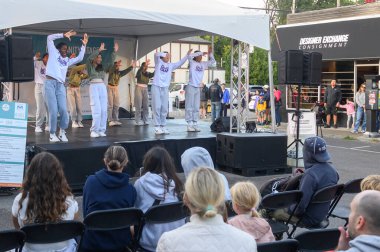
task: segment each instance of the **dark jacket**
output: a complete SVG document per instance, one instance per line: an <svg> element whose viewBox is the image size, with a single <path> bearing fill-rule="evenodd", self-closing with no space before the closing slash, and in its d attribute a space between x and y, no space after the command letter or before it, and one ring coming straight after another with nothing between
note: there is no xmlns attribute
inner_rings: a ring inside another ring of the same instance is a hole
<svg viewBox="0 0 380 252"><path fill-rule="evenodd" d="M153 73L147 72L148 71L143 72L143 67L140 67L136 74L137 83L142 84L148 84L150 79L154 77L154 71Z"/></svg>
<svg viewBox="0 0 380 252"><path fill-rule="evenodd" d="M208 95L212 103L213 102L220 102L223 96L223 92L220 86L216 83L215 83L210 86L208 91Z"/></svg>
<svg viewBox="0 0 380 252"><path fill-rule="evenodd" d="M108 84L112 86L118 86L119 84L120 78L124 76L129 73L129 72L133 70L133 66L131 66L125 69L126 70L118 71L120 70L116 69L116 66L115 65L111 67L109 71Z"/></svg>
<svg viewBox="0 0 380 252"><path fill-rule="evenodd" d="M341 91L339 87L335 86L335 88L330 87L332 86L327 86L325 90L324 101L326 103L329 105L336 105L336 103L341 102L342 96L342 95Z"/></svg>
<svg viewBox="0 0 380 252"><path fill-rule="evenodd" d="M300 189L303 193L303 196L295 214L297 216L303 215L302 224L303 222L306 226L315 225L323 221L326 216L328 212L329 207L329 203L318 204L314 204L310 205L309 204L314 194L319 190L325 187L337 184L339 176L335 168L328 162L322 163L316 161L309 152L304 151L303 156L305 168L305 172L300 182Z"/></svg>
<svg viewBox="0 0 380 252"><path fill-rule="evenodd" d="M200 100L203 101L207 101L209 98L208 92L208 88L207 86L203 86L203 87L200 91Z"/></svg>
<svg viewBox="0 0 380 252"><path fill-rule="evenodd" d="M136 199L136 190L129 182L129 175L125 173L110 172L105 169L103 169L88 177L88 178L83 189L83 214L84 218L92 212L98 210L115 209L133 207ZM131 237L129 228L125 229L112 231L85 231L82 242L82 248L89 251L98 250L103 251L123 248L130 243Z"/></svg>

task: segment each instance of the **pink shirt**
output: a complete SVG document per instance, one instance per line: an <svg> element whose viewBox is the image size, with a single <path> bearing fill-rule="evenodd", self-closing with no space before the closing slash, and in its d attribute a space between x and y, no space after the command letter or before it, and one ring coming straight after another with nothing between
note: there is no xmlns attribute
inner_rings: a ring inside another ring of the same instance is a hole
<svg viewBox="0 0 380 252"><path fill-rule="evenodd" d="M349 101L345 104L347 105L341 105L338 107L342 108L346 108L347 113L348 115L352 115L355 114L355 110L354 103L350 101Z"/></svg>
<svg viewBox="0 0 380 252"><path fill-rule="evenodd" d="M270 226L266 220L262 218L256 217L251 217L250 215L246 214L241 214L234 217L229 220L228 221L229 224L249 234L254 237L257 243L271 242L275 240L275 239Z"/></svg>
<svg viewBox="0 0 380 252"><path fill-rule="evenodd" d="M279 101L281 98L281 94L282 94L281 90L276 90L278 91L274 91L274 95L276 99L276 101Z"/></svg>

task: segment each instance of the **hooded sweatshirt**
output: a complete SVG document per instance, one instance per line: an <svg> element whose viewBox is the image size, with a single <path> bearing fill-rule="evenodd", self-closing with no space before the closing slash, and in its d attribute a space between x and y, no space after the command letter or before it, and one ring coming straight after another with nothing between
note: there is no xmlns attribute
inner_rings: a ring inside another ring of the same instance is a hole
<svg viewBox="0 0 380 252"><path fill-rule="evenodd" d="M300 189L303 193L303 196L299 205L295 213L296 216L300 216L303 215L302 223L307 226L312 226L322 222L325 218L328 212L330 203L316 204L309 204L314 194L319 190L328 186L336 185L339 179L339 176L336 170L330 163L326 162L318 162L313 156L313 154L307 151L303 151L303 155L305 170L305 172L300 182Z"/></svg>
<svg viewBox="0 0 380 252"><path fill-rule="evenodd" d="M214 164L210 155L208 151L205 149L201 147L193 147L188 149L182 154L181 159L181 164L183 168L186 179L187 178L191 171L196 168L200 167L204 167L215 170L214 169ZM231 200L231 196L228 182L226 178L223 174L219 173L220 176L224 183L225 189L225 200Z"/></svg>
<svg viewBox="0 0 380 252"><path fill-rule="evenodd" d="M350 249L344 251L347 252L376 252L380 251L380 236L372 235L361 235L352 240L349 243ZM342 251L335 251L338 252L344 252Z"/></svg>
<svg viewBox="0 0 380 252"><path fill-rule="evenodd" d="M85 217L92 212L97 210L116 209L133 207L136 199L136 190L129 182L129 175L125 173L112 172L105 169L103 169L88 177L88 178L83 189L83 216ZM103 251L122 248L130 243L131 237L129 228L125 229L112 231L85 231L82 242L82 247L86 250L103 250Z"/></svg>
<svg viewBox="0 0 380 252"><path fill-rule="evenodd" d="M135 182L135 187L137 192L137 196L135 204L135 208L140 208L144 213L151 207L156 200L160 200L160 204L166 203L177 202L179 201L177 194L175 192L175 183L171 179L168 191L165 190L164 183L164 179L161 175L148 172ZM156 251L156 247L159 239L163 233L177 228L185 224L185 219L177 221L163 224L152 224L146 223L143 229L139 244L146 250L152 251Z"/></svg>

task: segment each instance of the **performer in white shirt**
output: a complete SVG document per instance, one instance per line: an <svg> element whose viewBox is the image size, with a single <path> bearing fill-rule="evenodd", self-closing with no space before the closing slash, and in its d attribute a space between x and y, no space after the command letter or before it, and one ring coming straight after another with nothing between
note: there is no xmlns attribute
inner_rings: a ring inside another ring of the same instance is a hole
<svg viewBox="0 0 380 252"><path fill-rule="evenodd" d="M66 92L64 84L68 67L82 61L84 56L86 44L87 44L88 40L87 34L84 34L82 41L82 46L79 55L75 58L70 59L67 55L67 44L62 42L56 45L55 45L53 40L66 37L70 40L71 36L77 35L75 31L71 30L63 34L52 34L47 37L47 44L49 55L47 66L46 78L44 86L45 90L45 101L46 101L49 113L50 125L50 142L68 142L65 132L68 126L69 120L67 109ZM58 138L55 133L57 128L57 117L59 111L60 117L60 130Z"/></svg>
<svg viewBox="0 0 380 252"><path fill-rule="evenodd" d="M168 113L168 99L169 93L168 89L170 84L171 78L171 73L176 69L183 65L186 61L192 50L189 50L186 56L179 61L175 63L169 62L170 58L170 54L167 52L157 52L154 57L155 63L155 72L151 90L152 96L152 105L153 119L155 126L154 130L156 135L165 134L169 134L169 131L165 128L166 124L166 117Z"/></svg>
<svg viewBox="0 0 380 252"><path fill-rule="evenodd" d="M216 62L213 55L211 45L208 49L208 52L204 52L196 51L188 56L189 61L190 65L189 70L189 82L186 87L185 98L185 119L187 123L187 131L192 132L199 132L200 130L198 127L197 123L199 119L200 99L200 89L203 78L204 72L207 69L216 65ZM202 56L209 54L209 61L202 61Z"/></svg>
<svg viewBox="0 0 380 252"><path fill-rule="evenodd" d="M49 123L47 111L47 106L45 102L44 95L44 83L46 79L46 67L48 59L48 53L46 53L42 56L42 60L40 60L40 52L37 52L34 58L34 75L35 87L34 91L36 103L36 122L35 133L42 133L43 131L42 126L46 116L46 121L45 130L48 131L49 129Z"/></svg>

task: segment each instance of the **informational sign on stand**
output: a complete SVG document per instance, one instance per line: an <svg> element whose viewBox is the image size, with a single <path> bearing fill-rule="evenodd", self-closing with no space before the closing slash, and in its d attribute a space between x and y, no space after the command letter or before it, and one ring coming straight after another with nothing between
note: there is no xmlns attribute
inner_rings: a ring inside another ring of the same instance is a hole
<svg viewBox="0 0 380 252"><path fill-rule="evenodd" d="M315 112L302 112L300 117L299 130L300 135L310 135L315 136L316 134L316 116ZM288 126L287 130L288 135L296 135L297 131L297 117L292 113L288 113Z"/></svg>
<svg viewBox="0 0 380 252"><path fill-rule="evenodd" d="M25 156L27 129L27 124L28 106L26 103L8 102L0 102L0 187L21 187L23 179Z"/></svg>

